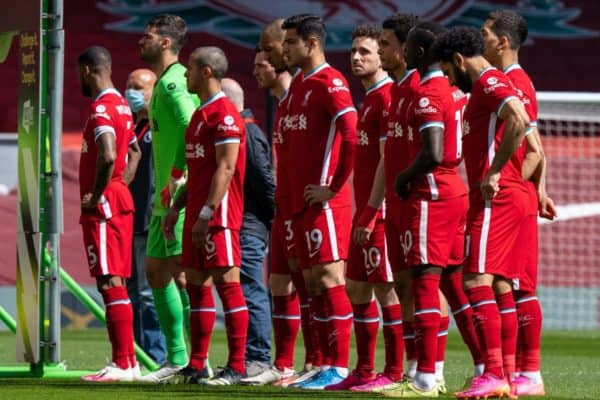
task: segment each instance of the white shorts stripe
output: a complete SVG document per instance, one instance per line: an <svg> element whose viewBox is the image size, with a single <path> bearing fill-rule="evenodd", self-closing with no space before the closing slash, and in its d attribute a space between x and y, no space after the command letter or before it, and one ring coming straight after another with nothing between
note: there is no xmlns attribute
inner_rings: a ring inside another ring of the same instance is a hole
<svg viewBox="0 0 600 400"><path fill-rule="evenodd" d="M485 203L482 229L479 246L478 273L485 273L485 268L487 252L487 244L489 233L490 224L491 216L491 201L486 199Z"/></svg>
<svg viewBox="0 0 600 400"><path fill-rule="evenodd" d="M100 203L101 205L106 219L108 220L108 219L112 218L112 211L110 205L110 204L103 194L102 196L101 194Z"/></svg>
<svg viewBox="0 0 600 400"><path fill-rule="evenodd" d="M393 273L391 268L391 264L390 264L388 255L389 255L387 247L387 241L384 237L384 256L385 262L384 260L385 270L385 281L389 283L393 282Z"/></svg>
<svg viewBox="0 0 600 400"><path fill-rule="evenodd" d="M421 201L421 205L419 227L419 247L421 264L428 264L427 249L427 229L428 209L428 205L427 201Z"/></svg>
<svg viewBox="0 0 600 400"><path fill-rule="evenodd" d="M106 221L101 221L99 224L100 251L100 261L99 259L102 275L109 275L109 272L107 262L107 242L106 225Z"/></svg>
<svg viewBox="0 0 600 400"><path fill-rule="evenodd" d="M334 219L333 212L331 208L327 208L323 211L325 211L326 220L327 222L328 232L333 260L339 260L339 254L337 242L336 232Z"/></svg>
<svg viewBox="0 0 600 400"><path fill-rule="evenodd" d="M231 233L230 229L225 229L224 232L226 249L228 266L234 266L233 250Z"/></svg>

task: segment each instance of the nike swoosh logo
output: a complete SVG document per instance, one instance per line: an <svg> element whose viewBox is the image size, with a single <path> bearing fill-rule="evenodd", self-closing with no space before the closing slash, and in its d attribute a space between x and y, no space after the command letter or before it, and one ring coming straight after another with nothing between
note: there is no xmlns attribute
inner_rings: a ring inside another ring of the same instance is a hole
<svg viewBox="0 0 600 400"><path fill-rule="evenodd" d="M209 260L213 258L216 254L217 253L212 253L207 255L206 254L206 259Z"/></svg>
<svg viewBox="0 0 600 400"><path fill-rule="evenodd" d="M287 250L289 250L294 247L295 247L295 244L290 244L292 245L287 245Z"/></svg>
<svg viewBox="0 0 600 400"><path fill-rule="evenodd" d="M319 253L319 249L316 250L311 252L309 252L309 258L311 258L318 254Z"/></svg>

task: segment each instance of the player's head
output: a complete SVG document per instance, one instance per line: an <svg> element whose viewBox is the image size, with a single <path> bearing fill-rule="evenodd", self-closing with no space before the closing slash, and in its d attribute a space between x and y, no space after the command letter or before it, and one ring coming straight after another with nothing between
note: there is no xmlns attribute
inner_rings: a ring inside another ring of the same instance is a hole
<svg viewBox="0 0 600 400"><path fill-rule="evenodd" d="M365 78L373 75L381 69L381 62L378 53L378 42L381 31L379 27L372 25L360 25L353 30L352 35L351 60L351 65L352 73L359 78Z"/></svg>
<svg viewBox="0 0 600 400"><path fill-rule="evenodd" d="M168 52L177 55L184 44L187 32L187 26L185 21L177 15L163 14L154 17L147 22L144 34L138 43L140 50L141 58L145 61L152 63L157 61L161 56L163 52Z"/></svg>
<svg viewBox="0 0 600 400"><path fill-rule="evenodd" d="M391 16L385 19L382 24L382 32L379 39L379 54L383 69L389 72L395 71L405 66L404 49L408 33L416 24L419 20L416 16L409 14L403 14L399 13Z"/></svg>
<svg viewBox="0 0 600 400"><path fill-rule="evenodd" d="M201 89L206 87L207 83L211 80L215 80L219 81L226 75L228 68L228 60L223 50L217 47L212 46L196 48L189 57L188 66L186 73L188 91L192 93L198 93Z"/></svg>
<svg viewBox="0 0 600 400"><path fill-rule="evenodd" d="M242 88L238 82L233 79L229 78L223 78L221 81L221 89L229 99L235 106L240 113L244 108L244 92Z"/></svg>
<svg viewBox="0 0 600 400"><path fill-rule="evenodd" d="M484 57L493 64L497 65L499 60L505 52L510 51L517 52L526 40L528 33L528 28L526 20L521 16L515 12L510 10L498 10L490 13L481 30L485 46Z"/></svg>
<svg viewBox="0 0 600 400"><path fill-rule="evenodd" d="M254 61L253 74L258 84L259 88L264 89L270 89L274 88L277 82L277 73L274 67L269 61L267 56L265 52L259 49L256 50Z"/></svg>
<svg viewBox="0 0 600 400"><path fill-rule="evenodd" d="M83 51L78 57L77 68L82 95L86 97L92 97L93 87L101 79L110 79L111 71L111 56L109 52L106 48L99 46L92 46Z"/></svg>
<svg viewBox="0 0 600 400"><path fill-rule="evenodd" d="M153 87L156 81L156 76L153 71L146 69L136 69L130 73L127 79L126 84L125 96L129 104L132 111L136 113L142 110L147 110L148 104L152 94Z"/></svg>
<svg viewBox="0 0 600 400"><path fill-rule="evenodd" d="M321 17L311 14L301 14L287 18L283 23L282 27L285 31L285 37L283 45L283 50L284 58L288 68L300 68L313 56L323 53L326 35L325 25Z"/></svg>
<svg viewBox="0 0 600 400"><path fill-rule="evenodd" d="M436 59L440 60L443 69L451 82L465 92L470 92L472 85L472 81L467 72L467 64L468 60L478 57L483 57L484 46L483 39L479 30L473 27L454 27L437 38L434 45L434 50Z"/></svg>
<svg viewBox="0 0 600 400"><path fill-rule="evenodd" d="M287 67L283 58L283 44L285 35L285 31L282 27L284 20L282 19L276 19L264 27L260 35L259 46L262 51L264 51L269 63L272 64L277 72L282 72L287 69Z"/></svg>
<svg viewBox="0 0 600 400"><path fill-rule="evenodd" d="M419 68L420 70L427 67L437 61L433 55L432 47L436 38L445 32L445 28L441 25L434 22L425 21L416 25L408 34L406 45L406 56L407 68Z"/></svg>

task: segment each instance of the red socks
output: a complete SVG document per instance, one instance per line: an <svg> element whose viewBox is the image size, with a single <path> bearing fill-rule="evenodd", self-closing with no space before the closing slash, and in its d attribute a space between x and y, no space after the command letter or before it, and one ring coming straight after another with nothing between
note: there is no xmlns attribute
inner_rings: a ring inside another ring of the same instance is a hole
<svg viewBox="0 0 600 400"><path fill-rule="evenodd" d="M198 371L202 370L205 366L210 344L211 336L213 330L216 317L216 311L212 291L212 286L193 285L188 282L187 289L190 301L190 331L191 351L190 360L188 365Z"/></svg>
<svg viewBox="0 0 600 400"><path fill-rule="evenodd" d="M460 271L442 275L440 284L440 288L447 300L451 310L458 329L464 342L471 354L474 365L483 364L483 357L473 323L473 312L463 288L463 279L462 272Z"/></svg>
<svg viewBox="0 0 600 400"><path fill-rule="evenodd" d="M542 326L542 312L539 300L534 293L523 293L517 292L517 298L516 303L518 319L518 333L517 362L516 369L520 372L535 372L540 371L541 367L540 347Z"/></svg>
<svg viewBox="0 0 600 400"><path fill-rule="evenodd" d="M240 282L231 282L229 283L215 284L223 305L225 316L225 322L228 341L229 356L227 365L238 372L244 374L245 372L245 351L247 335L248 321L248 311L241 287Z"/></svg>
<svg viewBox="0 0 600 400"><path fill-rule="evenodd" d="M321 355L318 342L318 335L310 305L309 297L307 291L303 275L300 271L291 271L291 278L296 288L296 292L299 298L301 318L301 326L305 350L305 364L311 364L315 366L321 366Z"/></svg>
<svg viewBox="0 0 600 400"><path fill-rule="evenodd" d="M326 317L327 321L327 336L326 338L330 348L331 366L344 368L348 368L350 341L352 326L352 317L353 317L351 304L346 293L345 285L341 285L330 288L324 289L322 295L324 306L329 312Z"/></svg>
<svg viewBox="0 0 600 400"><path fill-rule="evenodd" d="M356 371L362 378L372 378L374 375L374 367L375 353L379 323L379 314L376 302L372 301L364 304L353 304L352 308L354 315L354 327L356 343L357 356L357 362Z"/></svg>
<svg viewBox="0 0 600 400"><path fill-rule="evenodd" d="M105 306L106 324L110 341L112 346L112 360L119 368L124 369L135 366L136 362L134 347L133 328L133 311L131 303L125 286L119 286L102 290L101 292Z"/></svg>
<svg viewBox="0 0 600 400"><path fill-rule="evenodd" d="M501 379L504 377L503 372L502 346L501 329L501 319L499 311L492 288L488 286L480 286L465 290L473 309L474 317L474 324L484 358L485 368L485 373L490 373Z"/></svg>
<svg viewBox="0 0 600 400"><path fill-rule="evenodd" d="M503 365L504 373L509 379L514 376L515 370L515 361L517 345L518 322L517 317L516 307L512 291L496 296L496 299L500 313L502 326L502 345Z"/></svg>
<svg viewBox="0 0 600 400"><path fill-rule="evenodd" d="M294 369L294 353L296 341L300 325L300 305L298 299L297 292L293 292L289 295L272 297L273 305L272 319L273 323L273 330L275 342L275 356L274 365L280 370L287 368Z"/></svg>
<svg viewBox="0 0 600 400"><path fill-rule="evenodd" d="M403 320L403 339L405 348L406 356L407 361L417 361L417 351L415 345L415 338L414 325L413 321L409 321Z"/></svg>
<svg viewBox="0 0 600 400"><path fill-rule="evenodd" d="M449 325L449 316L445 316L440 318L440 322L437 337L437 349L436 362L443 362L445 359L445 353L447 341Z"/></svg>
<svg viewBox="0 0 600 400"><path fill-rule="evenodd" d="M405 342L403 338L403 331L402 312L400 303L382 308L383 326L383 331L385 347L385 365L384 372L393 380L398 381L402 379L403 369L404 346Z"/></svg>
<svg viewBox="0 0 600 400"><path fill-rule="evenodd" d="M417 371L425 373L435 373L435 364L437 356L437 351L438 333L440 326L440 304L438 292L440 279L440 275L432 274L422 274L412 279L412 287L415 307L414 320L414 325L416 333L415 338L418 360Z"/></svg>
<svg viewBox="0 0 600 400"><path fill-rule="evenodd" d="M325 308L329 305L324 302L322 295L315 295L310 298L311 323L310 328L311 332L316 343L318 343L319 352L321 355L321 365L325 365L330 366L332 361L331 359L330 352L327 325L327 319L329 315L329 310Z"/></svg>

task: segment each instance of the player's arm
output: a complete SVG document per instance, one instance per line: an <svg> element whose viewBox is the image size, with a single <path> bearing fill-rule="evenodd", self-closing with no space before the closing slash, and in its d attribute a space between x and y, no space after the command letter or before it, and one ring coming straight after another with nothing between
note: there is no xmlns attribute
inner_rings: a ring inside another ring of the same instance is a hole
<svg viewBox="0 0 600 400"><path fill-rule="evenodd" d="M239 151L240 143L239 138L231 138L220 144L215 144L217 168L212 178L207 199L192 229L192 239L197 248L203 248L206 242L208 231L208 224L214 212L222 201L234 175Z"/></svg>
<svg viewBox="0 0 600 400"><path fill-rule="evenodd" d="M540 168L543 161L543 152L541 146L541 142L539 139L539 135L536 127L531 127L525 136L526 146L526 152L522 167L522 176L524 180L532 179L532 181L536 182L536 188L538 183L537 180L540 176L536 177L534 175Z"/></svg>
<svg viewBox="0 0 600 400"><path fill-rule="evenodd" d="M418 177L431 171L443 162L444 125L441 123L430 123L423 125L419 129L423 146L421 150L413 162L405 170L400 172L396 178L395 183L395 190L398 195L404 199L408 198L410 187L410 183L417 179Z"/></svg>
<svg viewBox="0 0 600 400"><path fill-rule="evenodd" d="M384 150L385 144L385 135L380 140L380 158L375 173L369 199L367 205L357 220L356 227L353 233L353 239L356 244L363 245L368 241L374 228L377 213L383 202L385 194Z"/></svg>
<svg viewBox="0 0 600 400"><path fill-rule="evenodd" d="M530 122L527 114L520 100L515 97L510 97L501 105L498 115L505 123L503 135L501 142L496 152L487 175L481 184L481 188L484 199L491 199L499 190L500 171L512 156L521 144Z"/></svg>
<svg viewBox="0 0 600 400"><path fill-rule="evenodd" d="M96 161L95 178L93 186L92 193L85 194L82 200L82 207L87 208L93 208L98 204L104 191L109 183L113 173L116 159L116 147L114 130L110 127L105 127L105 130L99 130L96 134L96 143L98 150Z"/></svg>
<svg viewBox="0 0 600 400"><path fill-rule="evenodd" d="M341 140L340 153L337 166L332 177L331 181L328 186L312 185L307 185L304 191L304 199L310 205L329 200L339 191L346 182L351 174L354 163L355 151L357 140L356 128L357 120L356 110L352 107L348 107L338 112L335 118L336 131L340 132Z"/></svg>
<svg viewBox="0 0 600 400"><path fill-rule="evenodd" d="M128 152L127 165L125 169L123 174L123 178L124 182L128 185L132 182L135 176L136 171L142 156L141 150L137 141L137 140L134 134L132 141L129 144L128 148Z"/></svg>
<svg viewBox="0 0 600 400"><path fill-rule="evenodd" d="M536 126L534 126L531 134L526 137L534 136L535 142L539 152L540 159L535 169L528 178L525 174L525 162L527 162L527 156L523 166L523 175L524 179L531 179L534 183L536 188L538 199L538 208L540 217L552 220L557 216L557 211L553 201L548 195L546 191L546 184L547 162L540 135Z"/></svg>

